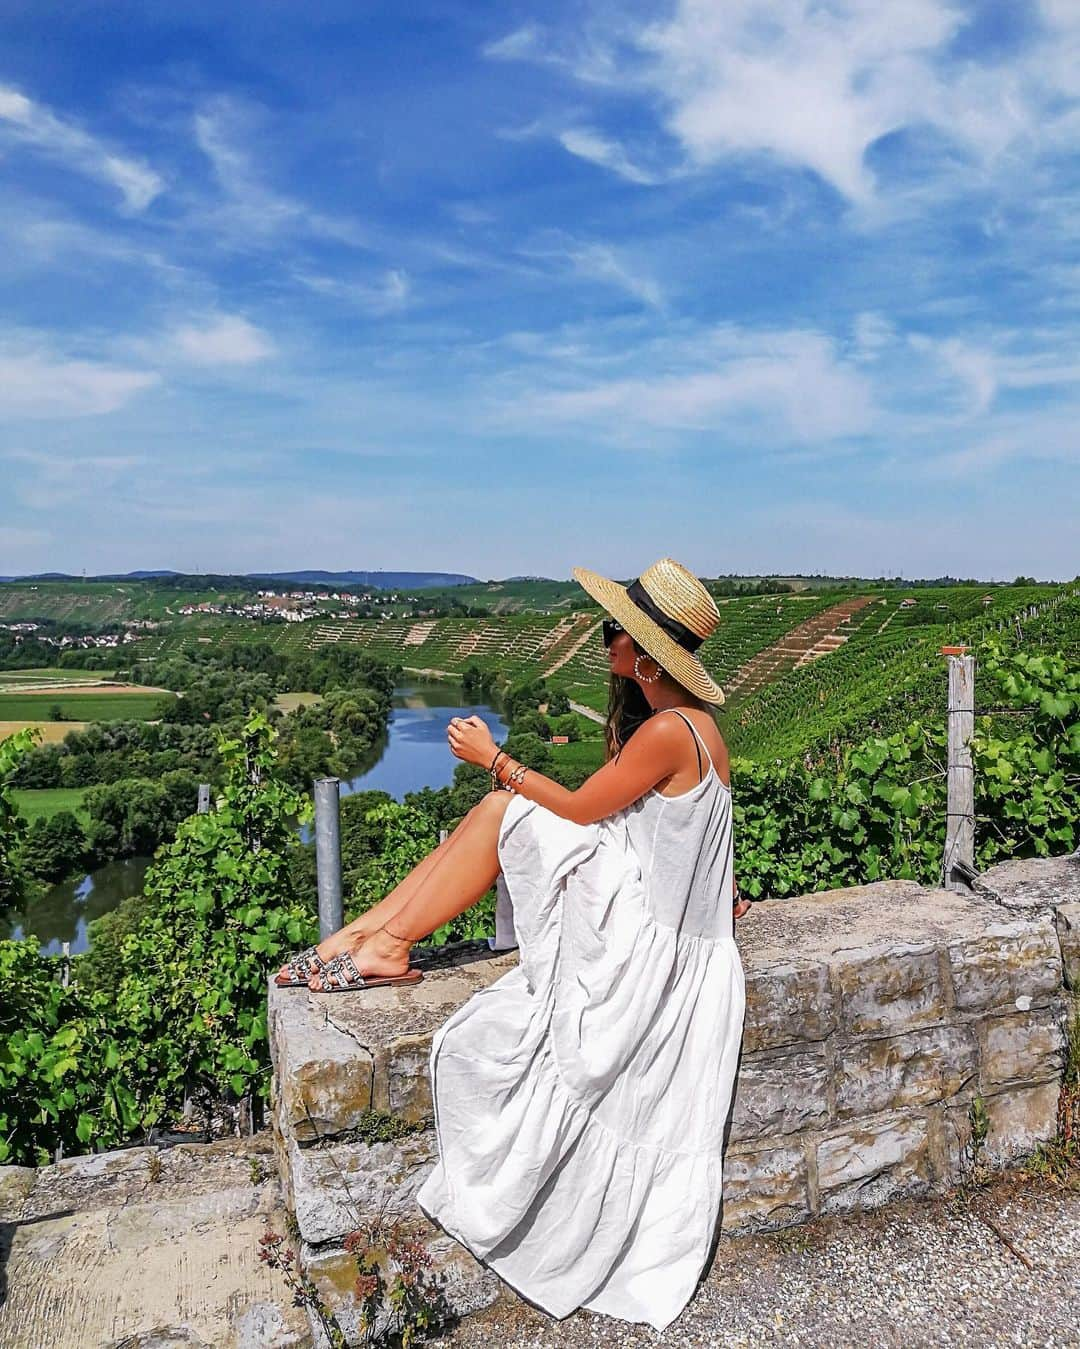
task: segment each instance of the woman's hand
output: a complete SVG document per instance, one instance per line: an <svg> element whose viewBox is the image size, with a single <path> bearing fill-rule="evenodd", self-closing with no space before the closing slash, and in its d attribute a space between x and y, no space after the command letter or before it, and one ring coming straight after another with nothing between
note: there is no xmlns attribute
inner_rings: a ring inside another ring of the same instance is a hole
<svg viewBox="0 0 1080 1349"><path fill-rule="evenodd" d="M751 906L751 901L740 897L740 892L736 882L734 886L734 894L733 901L734 905L733 912L734 918L738 918L745 915L749 910Z"/></svg>
<svg viewBox="0 0 1080 1349"><path fill-rule="evenodd" d="M496 744L482 718L474 714L466 718L456 717L452 718L448 727L448 739L451 750L454 755L465 762L488 768L497 750Z"/></svg>

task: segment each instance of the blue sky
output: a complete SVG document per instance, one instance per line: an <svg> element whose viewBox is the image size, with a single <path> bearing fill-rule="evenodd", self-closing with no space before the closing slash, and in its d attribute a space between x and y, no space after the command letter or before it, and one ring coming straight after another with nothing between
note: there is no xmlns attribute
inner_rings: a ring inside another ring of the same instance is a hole
<svg viewBox="0 0 1080 1349"><path fill-rule="evenodd" d="M666 554L705 574L798 570L870 574L1073 577L1080 569L1080 4L854 0L687 0L667 4L459 3L68 3L4 0L0 82L0 570L410 568L565 577L576 562L625 578Z"/></svg>

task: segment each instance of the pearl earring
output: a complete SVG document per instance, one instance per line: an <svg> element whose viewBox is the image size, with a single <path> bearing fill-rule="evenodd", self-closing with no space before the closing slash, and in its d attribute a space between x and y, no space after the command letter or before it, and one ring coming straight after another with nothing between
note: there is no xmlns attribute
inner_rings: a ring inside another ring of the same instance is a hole
<svg viewBox="0 0 1080 1349"><path fill-rule="evenodd" d="M639 663L642 657L640 653L635 657L634 668L634 676L645 683L651 683L655 682L660 678L661 668L657 662L656 672L652 676L647 676L641 673L639 669Z"/></svg>

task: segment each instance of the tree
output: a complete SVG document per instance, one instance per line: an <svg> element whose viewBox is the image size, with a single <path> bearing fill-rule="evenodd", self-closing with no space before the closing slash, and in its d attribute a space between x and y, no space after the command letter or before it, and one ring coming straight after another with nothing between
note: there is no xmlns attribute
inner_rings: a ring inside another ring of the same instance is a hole
<svg viewBox="0 0 1080 1349"><path fill-rule="evenodd" d="M10 791L10 785L24 759L30 754L39 733L32 728L26 728L0 741L0 918L20 905L25 895L27 879L23 858L23 848L26 831L26 822L19 812Z"/></svg>
<svg viewBox="0 0 1080 1349"><path fill-rule="evenodd" d="M175 840L160 851L146 878L145 891L153 910L122 945L119 980L113 996L116 1017L128 1036L125 1057L130 1081L138 1088L143 1122L152 1122L180 1104L186 1084L219 1097L226 1093L267 1095L266 987L269 975L291 951L310 943L318 935L314 912L300 902L292 887L291 853L302 847L294 825L311 821L311 800L280 781L274 750L275 731L262 713L250 715L237 737L218 736L225 780L217 810L182 821Z"/></svg>
<svg viewBox="0 0 1080 1349"><path fill-rule="evenodd" d="M27 834L25 852L27 869L44 880L56 881L84 868L87 854L87 839L81 823L71 811L61 810L49 817L39 817L32 822Z"/></svg>

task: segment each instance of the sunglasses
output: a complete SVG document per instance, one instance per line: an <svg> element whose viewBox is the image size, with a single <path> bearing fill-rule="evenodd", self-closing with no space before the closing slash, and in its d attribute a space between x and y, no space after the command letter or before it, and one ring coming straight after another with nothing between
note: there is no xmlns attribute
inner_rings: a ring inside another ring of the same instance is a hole
<svg viewBox="0 0 1080 1349"><path fill-rule="evenodd" d="M605 648L609 647L616 636L625 630L621 624L616 620L612 619L603 619L602 626L603 644Z"/></svg>

